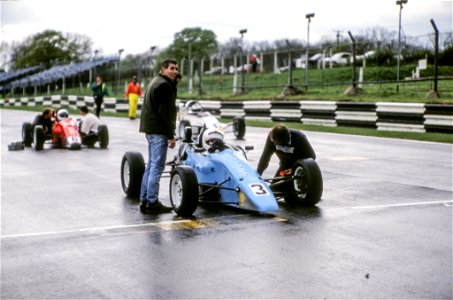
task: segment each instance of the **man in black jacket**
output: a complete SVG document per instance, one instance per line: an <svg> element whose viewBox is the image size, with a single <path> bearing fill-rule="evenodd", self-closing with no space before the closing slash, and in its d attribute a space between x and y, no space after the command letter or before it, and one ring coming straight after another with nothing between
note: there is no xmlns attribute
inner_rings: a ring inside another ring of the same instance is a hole
<svg viewBox="0 0 453 300"><path fill-rule="evenodd" d="M272 154L276 154L280 161L279 169L277 171L275 176L279 176L280 171L292 168L295 162L300 159L310 158L315 159L316 155L308 140L304 134L297 130L289 129L283 125L276 125L270 132L267 138L264 149L258 164L257 171L261 176L268 166Z"/></svg>
<svg viewBox="0 0 453 300"><path fill-rule="evenodd" d="M52 132L54 121L53 122L52 118L54 115L54 110L50 108L45 108L41 114L36 115L36 116L33 121L32 126L32 130L30 131L32 135L32 140L33 138L33 128L38 125L42 126L44 132L47 138L51 138L52 136Z"/></svg>
<svg viewBox="0 0 453 300"><path fill-rule="evenodd" d="M145 94L141 112L140 127L139 131L145 133L148 144L148 153L149 157L142 181L140 196L140 211L144 213L161 212L170 212L172 209L163 205L158 199L160 178L165 167L167 147L174 148L176 144L175 138L176 116L176 91L175 78L178 73L178 68L177 61L170 59L165 59L161 65L161 72L148 84Z"/></svg>

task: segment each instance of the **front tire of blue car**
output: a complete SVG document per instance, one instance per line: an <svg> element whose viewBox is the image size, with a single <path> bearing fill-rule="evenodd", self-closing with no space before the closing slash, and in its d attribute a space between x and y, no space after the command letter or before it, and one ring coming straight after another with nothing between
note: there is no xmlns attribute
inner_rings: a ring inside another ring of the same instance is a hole
<svg viewBox="0 0 453 300"><path fill-rule="evenodd" d="M176 167L171 173L170 188L170 200L174 211L179 215L183 217L191 217L197 208L199 199L198 182L196 175L192 168L188 166L181 165Z"/></svg>

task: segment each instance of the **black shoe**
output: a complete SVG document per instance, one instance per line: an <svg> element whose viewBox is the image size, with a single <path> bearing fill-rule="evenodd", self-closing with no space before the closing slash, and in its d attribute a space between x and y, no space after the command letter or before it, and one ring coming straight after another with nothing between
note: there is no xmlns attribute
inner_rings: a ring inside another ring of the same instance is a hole
<svg viewBox="0 0 453 300"><path fill-rule="evenodd" d="M147 211L147 206L148 202L146 201L140 201L140 212L142 213L146 213Z"/></svg>
<svg viewBox="0 0 453 300"><path fill-rule="evenodd" d="M156 200L156 201L152 203L148 203L147 209L147 213L168 213L172 211L173 210L172 207L168 207L164 205L158 200Z"/></svg>

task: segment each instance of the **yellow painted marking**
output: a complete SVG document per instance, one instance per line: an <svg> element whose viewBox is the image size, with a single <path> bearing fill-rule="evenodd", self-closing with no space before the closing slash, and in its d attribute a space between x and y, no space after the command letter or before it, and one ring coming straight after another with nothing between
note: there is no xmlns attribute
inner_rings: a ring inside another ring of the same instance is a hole
<svg viewBox="0 0 453 300"><path fill-rule="evenodd" d="M281 217L274 217L273 220L277 222L288 222L289 220L289 219Z"/></svg>
<svg viewBox="0 0 453 300"><path fill-rule="evenodd" d="M214 226L218 223L214 222L216 221L205 219L201 220L183 220L179 222L172 222L160 223L154 224L163 230L174 230L193 229L197 229Z"/></svg>

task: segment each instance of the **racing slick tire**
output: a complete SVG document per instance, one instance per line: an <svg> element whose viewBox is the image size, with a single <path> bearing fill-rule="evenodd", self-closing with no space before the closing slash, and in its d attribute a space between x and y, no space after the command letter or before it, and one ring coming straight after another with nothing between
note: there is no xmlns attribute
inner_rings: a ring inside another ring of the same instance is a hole
<svg viewBox="0 0 453 300"><path fill-rule="evenodd" d="M199 197L199 192L198 181L195 173L192 168L188 166L180 165L175 168L171 173L170 186L170 199L173 209L179 216L186 217L190 217L195 211L198 205Z"/></svg>
<svg viewBox="0 0 453 300"><path fill-rule="evenodd" d="M31 123L27 122L24 122L22 126L22 139L26 147L30 147L32 144L33 140L32 131L33 127Z"/></svg>
<svg viewBox="0 0 453 300"><path fill-rule="evenodd" d="M107 147L109 143L109 135L107 126L103 124L100 124L98 128L98 136L100 148L104 149L107 148Z"/></svg>
<svg viewBox="0 0 453 300"><path fill-rule="evenodd" d="M182 139L186 138L185 137L185 127L191 127L191 125L190 121L184 120L183 120L179 123L178 132L178 137Z"/></svg>
<svg viewBox="0 0 453 300"><path fill-rule="evenodd" d="M297 176L292 183L292 189L295 193L284 197L286 202L292 204L298 204L306 206L315 206L321 199L323 188L323 181L321 172L319 167L315 160L309 158L296 161L293 167L293 176Z"/></svg>
<svg viewBox="0 0 453 300"><path fill-rule="evenodd" d="M121 182L123 190L128 197L133 198L139 198L140 194L141 184L143 176L145 169L145 163L143 157L140 153L136 152L126 152L123 156L121 164Z"/></svg>
<svg viewBox="0 0 453 300"><path fill-rule="evenodd" d="M33 146L36 151L40 151L44 149L43 148L45 140L45 134L42 126L39 126L39 125L34 127L33 136Z"/></svg>
<svg viewBox="0 0 453 300"><path fill-rule="evenodd" d="M244 135L245 137L246 130L246 126L245 121L243 117L235 117L233 120L233 132L236 138L239 139L243 139Z"/></svg>

